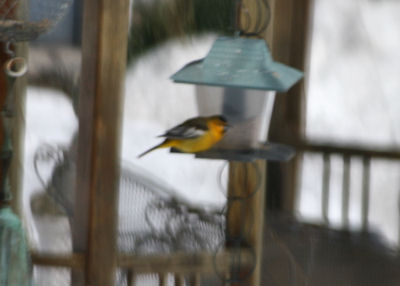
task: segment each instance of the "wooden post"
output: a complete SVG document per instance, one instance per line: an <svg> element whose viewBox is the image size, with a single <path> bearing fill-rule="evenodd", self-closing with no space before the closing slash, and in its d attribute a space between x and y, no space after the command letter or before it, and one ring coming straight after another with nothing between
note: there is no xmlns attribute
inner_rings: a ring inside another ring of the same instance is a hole
<svg viewBox="0 0 400 286"><path fill-rule="evenodd" d="M13 146L13 156L10 168L10 183L12 190L12 194L13 198L11 203L14 211L23 219L24 219L22 198L23 184L22 178L24 169L23 165L24 159L24 154L25 122L25 112L26 96L27 78L26 75L16 80L14 88L14 94L15 106L13 122L12 142ZM24 42L22 43L18 43L16 49L16 56L24 57L28 62L28 43Z"/></svg>
<svg viewBox="0 0 400 286"><path fill-rule="evenodd" d="M23 165L24 159L25 120L26 100L27 76L25 75L17 79L15 83L14 94L15 106L14 113L12 138L13 148L13 157L10 168L10 183L13 195L12 206L15 213L19 215L22 220L24 219L22 196L23 186L23 181L22 181L24 169ZM28 42L20 42L16 44L16 56L24 57L28 63ZM19 6L18 4L17 19L27 20L28 15L28 5L27 1L20 1Z"/></svg>
<svg viewBox="0 0 400 286"><path fill-rule="evenodd" d="M127 36L128 30L129 0L84 0L84 10L82 44L82 62L81 85L79 104L79 126L76 191L76 201L73 225L73 251L85 253L86 259L85 274L73 272L72 285L83 285L82 275L85 279L85 285L99 286L114 285L117 250L116 246L117 208L119 177L120 133L122 106L122 96L124 88L124 77L126 65Z"/></svg>
<svg viewBox="0 0 400 286"><path fill-rule="evenodd" d="M3 108L7 94L7 89L8 89L6 76L2 69L1 71L0 69L0 110ZM5 143L5 129L3 125L2 118L1 116L0 119L0 149L2 148L4 143ZM4 43L0 43L2 44L0 48L0 63L2 68L3 66L8 59L8 55L3 51L4 47ZM0 183L1 181L2 183L5 178L7 171L7 167L2 164L0 164Z"/></svg>
<svg viewBox="0 0 400 286"><path fill-rule="evenodd" d="M290 163L268 163L268 174L278 173L278 176L268 176L268 188L265 187L267 170L265 162L260 161L256 162L262 174L261 189L246 202L246 209L255 215L240 214L240 210L231 206L228 215L228 229L233 235L241 233L241 224L254 225L245 237L247 243L254 249L257 256L255 269L250 278L249 285L260 285L263 222L265 213L265 192L282 196L284 200L276 202L281 209L294 210L294 196L297 171L297 160ZM311 0L268 0L271 18L268 27L263 36L271 48L274 59L295 67L304 70L307 39L310 15ZM279 142L289 142L300 139L303 135L304 123L304 83L300 83L286 94L277 95L269 132L269 140ZM235 188L239 186L245 175L248 181L243 189L243 195L252 191L252 185L256 179L254 169L249 171L250 165L246 163L231 163L229 167L237 171L231 171L229 177L229 195L233 195ZM247 0L243 2L250 19L256 17L259 8L254 1ZM274 201L274 197L268 196L268 200ZM240 21L245 21L246 16L242 16Z"/></svg>
<svg viewBox="0 0 400 286"><path fill-rule="evenodd" d="M13 88L14 113L11 139L13 151L12 159L8 173L12 196L11 205L15 213L19 215L23 220L22 203L22 186L23 164L24 129L25 123L25 107L26 81L26 76L21 77L16 80L14 86L8 86L8 82L3 68L6 61L10 58L4 51L5 43L1 43L0 52L0 108L3 108L4 100L10 88ZM9 11L8 16L10 18L20 19L24 20L27 16L27 1L20 1L16 8ZM13 44L11 48L17 56L24 57L27 62L28 49L28 45L25 41ZM0 146L3 146L4 134L3 125L0 121ZM5 13L5 9L11 5L13 1L3 2L1 9L0 14ZM5 174L2 166L0 169L0 182Z"/></svg>
<svg viewBox="0 0 400 286"><path fill-rule="evenodd" d="M237 202L229 203L228 207L227 228L228 236L243 236L244 241L249 247L253 249L256 256L254 268L252 273L248 279L246 285L256 286L261 285L262 253L263 229L265 214L266 183L267 165L265 160L258 160L253 163L230 162L228 192L228 196L232 197L239 196L247 196L254 192L256 187L258 190L247 199L242 201L243 205ZM256 1L250 0L243 0L241 22L245 23L247 17L246 14L253 20L248 27L250 33L254 27L254 23L256 23L256 18L260 8L262 9L266 8L257 5ZM275 0L268 0L269 10L269 23L266 31L261 35L266 41L269 46L271 46L273 27L274 23L273 19L274 15ZM267 17L266 13L262 13L263 17Z"/></svg>
<svg viewBox="0 0 400 286"><path fill-rule="evenodd" d="M5 47L6 43L0 42L0 111L4 108L5 101L8 93L9 85L8 87L7 77L3 69L4 65L9 58L9 55L5 51ZM8 163L5 163L4 159L1 157L0 168L0 182L4 181L6 176L8 175L9 169ZM2 149L5 142L5 138L6 131L3 125L3 119L4 118L0 117L0 150ZM4 16L9 7L9 6L13 5L11 1L4 1L0 8L0 16ZM14 13L12 9L7 15Z"/></svg>
<svg viewBox="0 0 400 286"><path fill-rule="evenodd" d="M306 58L308 50L310 23L312 15L313 0L280 0L275 2L273 14L273 32L271 49L274 60L281 62L301 70L307 71ZM289 143L297 142L303 138L305 125L305 79L298 83L285 94L278 94L275 99L275 103L269 133L269 140L275 142ZM269 177L268 186L271 191L267 200L274 204L268 206L289 211L293 211L295 206L295 198L296 184L298 172L298 165L300 158L297 157L288 163L269 163L268 176Z"/></svg>
<svg viewBox="0 0 400 286"><path fill-rule="evenodd" d="M254 268L250 276L246 279L247 285L251 285L256 286L260 284L262 249L262 239L265 211L265 171L265 161L259 160L253 163L231 162L229 166L229 175L228 196L236 199L228 200L227 227L226 233L227 239L227 247L237 247L236 243L240 243L240 247L247 247L251 248L256 256ZM231 273L231 278L235 277L240 279L242 275L247 276L249 269L240 269L239 273Z"/></svg>

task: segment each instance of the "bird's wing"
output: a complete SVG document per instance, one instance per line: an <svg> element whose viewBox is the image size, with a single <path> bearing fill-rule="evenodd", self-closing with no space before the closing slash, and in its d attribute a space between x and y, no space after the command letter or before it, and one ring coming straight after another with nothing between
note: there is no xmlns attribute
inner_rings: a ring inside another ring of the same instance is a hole
<svg viewBox="0 0 400 286"><path fill-rule="evenodd" d="M161 135L159 136L174 139L190 139L197 138L203 135L204 135L204 133L208 131L208 128L206 122L201 118L194 118L196 119L192 119L188 120L181 124L168 130L165 134Z"/></svg>

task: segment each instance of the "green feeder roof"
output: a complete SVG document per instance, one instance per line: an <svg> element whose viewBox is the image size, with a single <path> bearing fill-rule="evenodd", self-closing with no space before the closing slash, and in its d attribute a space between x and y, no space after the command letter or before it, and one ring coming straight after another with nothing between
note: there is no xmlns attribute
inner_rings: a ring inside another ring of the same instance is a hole
<svg viewBox="0 0 400 286"><path fill-rule="evenodd" d="M277 62L274 62L268 49L263 39L254 39L235 37L220 37L214 43L207 56L203 59L191 62L170 77L174 82L227 87L233 87L247 89L274 90L280 92L285 92L303 77L303 73L298 70Z"/></svg>

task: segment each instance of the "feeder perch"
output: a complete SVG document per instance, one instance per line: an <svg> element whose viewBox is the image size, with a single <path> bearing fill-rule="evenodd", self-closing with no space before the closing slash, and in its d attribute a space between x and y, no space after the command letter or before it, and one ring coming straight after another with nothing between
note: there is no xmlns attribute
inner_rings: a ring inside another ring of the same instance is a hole
<svg viewBox="0 0 400 286"><path fill-rule="evenodd" d="M197 154L196 157L246 161L250 161L258 158L270 160L285 161L291 159L294 154L294 150L287 146L269 143L260 143L267 138L269 122L273 108L275 92L285 92L303 77L303 72L274 61L263 39L231 37L220 37L214 43L210 51L204 59L193 61L171 76L172 81L179 83L186 83L198 85L197 90L197 97L199 114L203 116L218 114L224 115L233 127L227 134L222 141L209 151Z"/></svg>

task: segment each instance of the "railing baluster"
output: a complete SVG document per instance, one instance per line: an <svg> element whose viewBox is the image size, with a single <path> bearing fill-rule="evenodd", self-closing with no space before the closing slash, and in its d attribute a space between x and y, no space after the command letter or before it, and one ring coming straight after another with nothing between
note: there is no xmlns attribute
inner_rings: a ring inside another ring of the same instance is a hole
<svg viewBox="0 0 400 286"><path fill-rule="evenodd" d="M159 273L158 275L159 281L159 286L166 286L167 284L167 274L163 273Z"/></svg>
<svg viewBox="0 0 400 286"><path fill-rule="evenodd" d="M135 284L135 274L133 270L132 269L128 269L127 274L127 285L130 286L134 286Z"/></svg>
<svg viewBox="0 0 400 286"><path fill-rule="evenodd" d="M200 273L195 273L190 276L190 284L188 285L195 286L200 286L201 284L201 277Z"/></svg>
<svg viewBox="0 0 400 286"><path fill-rule="evenodd" d="M398 233L397 250L399 254L400 252L400 220L398 220ZM400 218L400 192L398 192L398 196L397 200L398 198L397 204L398 218Z"/></svg>
<svg viewBox="0 0 400 286"><path fill-rule="evenodd" d="M343 160L343 171L342 200L342 221L343 227L344 229L348 229L349 225L349 208L350 186L350 156L346 155L344 155Z"/></svg>
<svg viewBox="0 0 400 286"><path fill-rule="evenodd" d="M330 187L329 189L330 181L330 171L331 167L330 160L330 154L328 153L324 153L323 156L323 171L322 192L322 203L321 201L322 215L323 221L325 225L329 225L329 200L330 194L329 196Z"/></svg>
<svg viewBox="0 0 400 286"><path fill-rule="evenodd" d="M175 286L184 286L184 276L181 274L175 274Z"/></svg>
<svg viewBox="0 0 400 286"><path fill-rule="evenodd" d="M368 223L369 207L370 185L370 168L371 158L367 156L363 156L363 163L362 184L362 208L361 212L362 224L362 231L365 231L364 232L368 231Z"/></svg>

